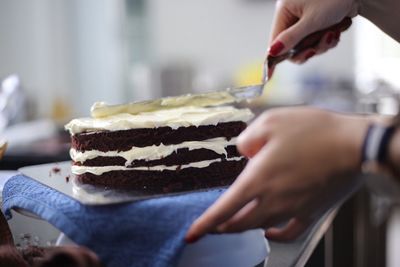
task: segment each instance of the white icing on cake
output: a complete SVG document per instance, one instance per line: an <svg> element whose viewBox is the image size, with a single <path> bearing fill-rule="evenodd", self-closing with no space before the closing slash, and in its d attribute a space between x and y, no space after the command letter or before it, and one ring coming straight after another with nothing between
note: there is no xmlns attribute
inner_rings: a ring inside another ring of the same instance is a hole
<svg viewBox="0 0 400 267"><path fill-rule="evenodd" d="M73 165L71 168L73 174L80 175L86 173L91 173L95 175L101 175L104 173L112 171L124 171L135 170L156 171L173 170L189 168L203 168L207 167L211 164L216 162L220 162L223 160L219 158L219 159L208 160L196 162L193 162L189 164L179 165L174 165L170 166L162 165L146 167L134 167L130 168L125 166L100 166L96 167L82 166ZM224 160L231 161L239 161L245 158L243 157L232 157Z"/></svg>
<svg viewBox="0 0 400 267"><path fill-rule="evenodd" d="M213 92L202 94L196 94L194 95L190 94L172 97L167 97L159 99L118 105L109 105L104 102L95 102L91 108L91 116L95 118L105 117L121 113L137 114L145 112L160 111L160 110L169 109L185 106L194 106L198 107L215 106L236 102L236 100L228 91L220 91L218 92Z"/></svg>
<svg viewBox="0 0 400 267"><path fill-rule="evenodd" d="M190 106L171 109L154 111L150 112L145 112L134 115L126 113L122 113L102 118L85 118L75 119L68 123L65 127L70 133L72 135L84 132L103 131L111 131L126 130L140 128L154 128L167 126L176 129L180 127L184 127L206 125L216 125L220 123L236 121L248 121L253 117L253 113L248 109L238 109L230 106L214 107L201 107Z"/></svg>
<svg viewBox="0 0 400 267"><path fill-rule="evenodd" d="M144 147L133 147L127 151L110 151L104 152L96 150L89 150L82 152L72 148L70 151L70 155L73 161L83 163L87 160L95 158L100 156L105 157L123 157L126 161L125 166L129 166L135 160L147 160L147 161L160 159L166 157L182 148L186 148L190 150L201 149L206 149L211 150L219 154L227 155L226 147L232 145L236 145L236 137L228 141L225 137L219 137L200 141L188 141L172 145L163 145L163 144Z"/></svg>

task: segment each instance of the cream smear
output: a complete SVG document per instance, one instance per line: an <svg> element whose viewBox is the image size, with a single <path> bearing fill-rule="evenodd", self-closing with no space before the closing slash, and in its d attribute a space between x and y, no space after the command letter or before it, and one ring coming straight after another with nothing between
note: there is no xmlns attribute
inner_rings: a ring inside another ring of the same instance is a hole
<svg viewBox="0 0 400 267"><path fill-rule="evenodd" d="M186 106L172 109L147 112L134 115L127 113L122 113L102 118L85 118L75 119L68 123L65 127L72 135L84 132L105 131L115 131L142 128L154 128L167 126L176 129L180 127L184 127L206 125L216 125L220 123L236 121L248 121L255 115L248 109L238 109L230 106L212 107L203 108L205 107Z"/></svg>
<svg viewBox="0 0 400 267"><path fill-rule="evenodd" d="M123 157L126 161L125 166L131 165L134 160L145 160L149 161L164 158L175 152L179 149L186 148L190 150L201 149L206 149L211 150L219 154L227 155L226 147L232 145L236 145L236 138L233 138L228 141L225 137L219 137L200 141L188 141L172 145L165 145L163 144L144 147L133 147L129 150L125 151L110 151L104 152L96 150L89 150L82 152L75 149L70 149L70 155L73 161L83 163L88 160L98 157Z"/></svg>
<svg viewBox="0 0 400 267"><path fill-rule="evenodd" d="M216 162L220 162L223 160L219 158L219 159L208 160L190 163L191 164L178 165L174 165L170 166L162 165L146 167L135 167L131 168L124 166L105 166L97 167L81 166L73 165L71 168L73 174L80 175L86 173L91 173L95 175L101 175L104 173L112 171L124 171L135 170L154 171L175 170L179 169L192 168L203 168L207 167L211 164ZM229 161L239 161L245 158L243 157L233 157L225 160Z"/></svg>

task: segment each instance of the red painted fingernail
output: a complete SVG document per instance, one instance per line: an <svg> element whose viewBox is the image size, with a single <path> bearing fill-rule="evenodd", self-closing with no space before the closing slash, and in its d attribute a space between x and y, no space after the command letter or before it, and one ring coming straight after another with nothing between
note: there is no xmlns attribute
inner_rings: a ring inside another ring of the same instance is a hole
<svg viewBox="0 0 400 267"><path fill-rule="evenodd" d="M306 54L305 59L306 60L307 60L316 54L315 53L314 51L310 51Z"/></svg>
<svg viewBox="0 0 400 267"><path fill-rule="evenodd" d="M329 45L332 43L335 33L333 32L329 32L327 36L326 43Z"/></svg>
<svg viewBox="0 0 400 267"><path fill-rule="evenodd" d="M194 235L190 235L192 236L187 236L185 239L186 243L191 244L197 242L200 238L201 237Z"/></svg>
<svg viewBox="0 0 400 267"><path fill-rule="evenodd" d="M271 46L269 50L269 54L272 56L276 56L283 50L285 46L284 45L281 41L278 41L276 42Z"/></svg>

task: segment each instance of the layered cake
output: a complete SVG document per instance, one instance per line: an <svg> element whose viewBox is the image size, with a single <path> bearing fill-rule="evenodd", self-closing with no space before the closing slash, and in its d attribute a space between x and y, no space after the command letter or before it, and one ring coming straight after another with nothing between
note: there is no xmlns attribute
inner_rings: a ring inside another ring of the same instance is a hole
<svg viewBox="0 0 400 267"><path fill-rule="evenodd" d="M206 107L190 106L180 107L142 112L137 114L119 113L97 118L92 117L88 118L75 119L66 125L66 129L70 132L72 141L70 153L73 163L72 172L80 183L89 184L111 188L139 190L149 192L173 192L226 185L231 184L245 166L247 159L239 154L235 147L236 137L246 128L246 122L254 116L249 109L238 109L231 106Z"/></svg>

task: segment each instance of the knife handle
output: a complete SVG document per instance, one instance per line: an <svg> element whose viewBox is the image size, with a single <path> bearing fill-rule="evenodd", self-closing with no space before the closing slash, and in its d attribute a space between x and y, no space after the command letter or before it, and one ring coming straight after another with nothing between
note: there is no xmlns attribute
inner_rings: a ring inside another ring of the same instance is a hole
<svg viewBox="0 0 400 267"><path fill-rule="evenodd" d="M316 47L319 43L325 34L330 31L338 31L342 32L346 30L351 26L352 22L351 18L345 17L342 21L336 24L322 30L312 33L304 38L292 49L287 53L276 57L268 55L267 60L269 69L273 68L277 64L284 60L292 58L299 54L307 49Z"/></svg>
<svg viewBox="0 0 400 267"><path fill-rule="evenodd" d="M291 53L291 57L293 57L307 49L316 47L327 32L334 32L338 31L342 32L346 30L351 26L352 22L351 18L347 17L340 22L336 24L324 29L313 33L307 36L303 39L293 48L294 52Z"/></svg>

